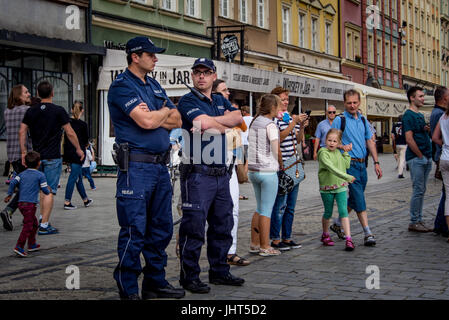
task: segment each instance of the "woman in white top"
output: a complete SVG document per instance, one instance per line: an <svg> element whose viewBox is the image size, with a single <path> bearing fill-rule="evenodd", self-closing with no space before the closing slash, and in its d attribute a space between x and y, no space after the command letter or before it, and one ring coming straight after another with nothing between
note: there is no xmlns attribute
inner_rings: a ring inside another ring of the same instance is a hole
<svg viewBox="0 0 449 320"><path fill-rule="evenodd" d="M251 226L251 236L250 253L257 253L262 256L270 256L279 255L280 251L271 247L269 243L269 235L272 209L276 198L278 186L278 177L277 172L282 164L282 157L279 149L280 144L279 129L273 121L273 119L277 114L281 101L279 97L271 94L262 96L257 113L250 126L248 140L249 149L248 152L248 161L249 179L253 184L257 205L257 210L253 216Z"/></svg>
<svg viewBox="0 0 449 320"><path fill-rule="evenodd" d="M441 116L439 121L435 129L432 137L432 141L441 146L442 146L442 150L439 167L442 175L446 196L445 204L444 209L444 213L447 224L449 225L449 162L449 109L446 109L446 113ZM448 240L449 243L449 237Z"/></svg>

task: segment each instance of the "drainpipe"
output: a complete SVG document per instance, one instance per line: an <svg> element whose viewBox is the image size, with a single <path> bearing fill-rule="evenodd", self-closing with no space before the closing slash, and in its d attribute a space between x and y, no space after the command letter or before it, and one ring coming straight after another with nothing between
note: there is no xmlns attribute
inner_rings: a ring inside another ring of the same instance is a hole
<svg viewBox="0 0 449 320"><path fill-rule="evenodd" d="M215 45L216 47L215 38L215 0L211 0L211 11L212 15L211 19L212 35L212 40L214 44L213 45L211 49L211 57L212 59L216 59L215 54Z"/></svg>

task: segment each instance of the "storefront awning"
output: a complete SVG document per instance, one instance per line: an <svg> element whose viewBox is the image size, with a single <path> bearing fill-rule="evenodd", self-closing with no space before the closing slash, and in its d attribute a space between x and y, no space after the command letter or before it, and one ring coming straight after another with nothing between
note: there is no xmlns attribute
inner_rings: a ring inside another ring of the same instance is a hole
<svg viewBox="0 0 449 320"><path fill-rule="evenodd" d="M337 79L316 75L317 78L321 78L329 81L333 81L348 85L352 85L352 87L360 92L362 100L361 110L369 116L397 117L405 112L409 105L407 97L405 93L403 94L396 93L385 90L379 89L361 84L353 82L347 80Z"/></svg>
<svg viewBox="0 0 449 320"><path fill-rule="evenodd" d="M36 49L59 52L65 52L78 54L82 54L105 55L107 50L103 47L97 46L87 43L52 38L22 33L20 33L2 29L0 32L0 44L12 46L16 46L22 48L29 48Z"/></svg>
<svg viewBox="0 0 449 320"><path fill-rule="evenodd" d="M189 91L184 84L182 84L181 80L185 81L187 84L192 85L190 77L191 68L195 59L196 58L157 54L158 61L154 70L155 71L149 73L149 76L154 77L166 91L169 97L174 97L181 96L189 92ZM97 86L97 90L107 90L115 78L121 73L126 70L127 66L126 54L124 51L118 50L107 49L107 54L103 61L103 65L99 71L99 81Z"/></svg>

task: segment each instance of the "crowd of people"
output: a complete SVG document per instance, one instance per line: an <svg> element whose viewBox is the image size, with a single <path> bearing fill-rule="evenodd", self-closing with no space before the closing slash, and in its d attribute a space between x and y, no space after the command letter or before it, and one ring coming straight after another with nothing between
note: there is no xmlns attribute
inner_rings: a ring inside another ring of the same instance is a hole
<svg viewBox="0 0 449 320"><path fill-rule="evenodd" d="M230 265L247 266L252 262L237 254L239 207L240 193L239 184L249 180L253 187L256 206L251 222L249 252L264 257L277 256L286 251L301 248L301 243L291 237L299 188L305 178L303 152L304 130L309 124L310 114L292 114L289 110L289 90L278 86L260 98L255 116L251 116L248 107L239 108L231 104L225 81L217 79L217 70L212 60L205 58L194 60L191 76L193 88L174 105L158 82L147 75L158 62L156 55L165 51L146 37L135 37L126 44L128 68L112 82L108 95L108 105L115 132L114 158L118 167L116 202L118 222L120 226L117 248L119 260L113 274L121 299L183 298L186 290L204 295L212 290L200 277L199 259L206 240L209 266L209 284L240 286L246 281L230 273ZM24 242L28 241L28 252L39 249L34 235L56 233L49 220L60 177L62 161L68 163L71 169L66 188L64 209L73 209L72 196L75 185L86 207L92 203L83 186L83 175L89 179L91 189L96 189L89 168L94 158L89 147L87 125L82 121L83 107L79 101L74 102L71 119L63 108L52 104L53 89L48 82L44 81L38 85L39 102L29 107L29 91L23 86L11 94L11 107L5 112L8 132L8 156L17 175L11 182L5 201L10 201L16 187L20 190L2 213L5 226L6 216L18 207L24 216L23 229L14 251L21 256L27 255ZM360 92L351 89L343 93L345 111L338 116L336 106L329 105L326 110L326 118L316 126L313 159L319 162L318 178L323 207L321 243L325 246L335 246L330 230L345 242L345 251L353 251L355 247L351 234L349 213L354 210L363 229L363 245L376 246L376 239L369 225L365 196L368 155L372 158L374 172L379 180L383 174L378 158L373 127L359 109L361 101ZM449 183L449 91L442 87L435 92L437 118L434 114L429 127L419 110L424 104L423 88L413 87L406 93L411 105L392 129L393 146L398 162L398 178L402 178L407 164L414 187L410 205L410 224L408 230L413 232L446 231L449 220L449 201L445 196ZM167 165L173 147L182 150L179 168L181 196L178 206L183 214L177 237L177 249L180 266L179 282L182 288L176 288L166 280L167 247L173 235L172 206L173 192ZM440 207L435 228L429 228L423 223L422 210L426 183L433 161L437 162L444 184ZM41 207L40 222L34 217L38 201ZM64 156L61 160L60 145L64 131ZM331 221L335 201L338 209L338 217ZM432 154L431 133L433 142L441 148ZM142 272L143 278L140 297L138 279ZM146 262L141 266L141 254Z"/></svg>
<svg viewBox="0 0 449 320"><path fill-rule="evenodd" d="M83 105L81 101L75 101L72 107L71 118L63 107L53 104L54 90L50 82L44 80L38 84L37 89L38 97L32 98L27 88L20 84L13 87L8 100L8 107L5 111L5 115L7 135L7 157L13 168L13 174L5 201L7 205L0 213L5 230L13 231L12 215L18 208L24 217L22 232L14 249L19 256L26 256L27 252L36 251L40 246L35 241L36 234L43 235L57 234L59 230L51 225L50 218L54 201L60 183L63 161L70 167L70 174L66 188L64 209L76 209L71 200L75 184L84 202L84 206L88 207L93 201L87 197L83 184L82 166L89 166L94 159L91 153L86 153L89 148L87 124L80 118L83 112ZM38 203L40 207L40 215L39 220L30 218L35 215ZM89 177L92 189L96 188L91 175L85 171L85 175ZM26 250L24 239L28 239L28 250ZM63 143L63 158L61 154L61 143Z"/></svg>

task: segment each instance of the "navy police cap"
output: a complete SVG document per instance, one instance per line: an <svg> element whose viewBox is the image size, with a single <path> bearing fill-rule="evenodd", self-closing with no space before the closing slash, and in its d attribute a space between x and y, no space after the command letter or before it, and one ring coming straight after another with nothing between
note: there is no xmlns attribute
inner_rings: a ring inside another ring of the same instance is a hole
<svg viewBox="0 0 449 320"><path fill-rule="evenodd" d="M142 36L138 36L129 40L126 45L126 53L128 54L136 52L160 53L163 53L166 49L164 48L160 48L154 45L154 43L147 37Z"/></svg>
<svg viewBox="0 0 449 320"><path fill-rule="evenodd" d="M208 68L215 72L216 72L216 68L212 60L205 58L198 58L194 63L192 69L197 68L195 67L202 66Z"/></svg>

